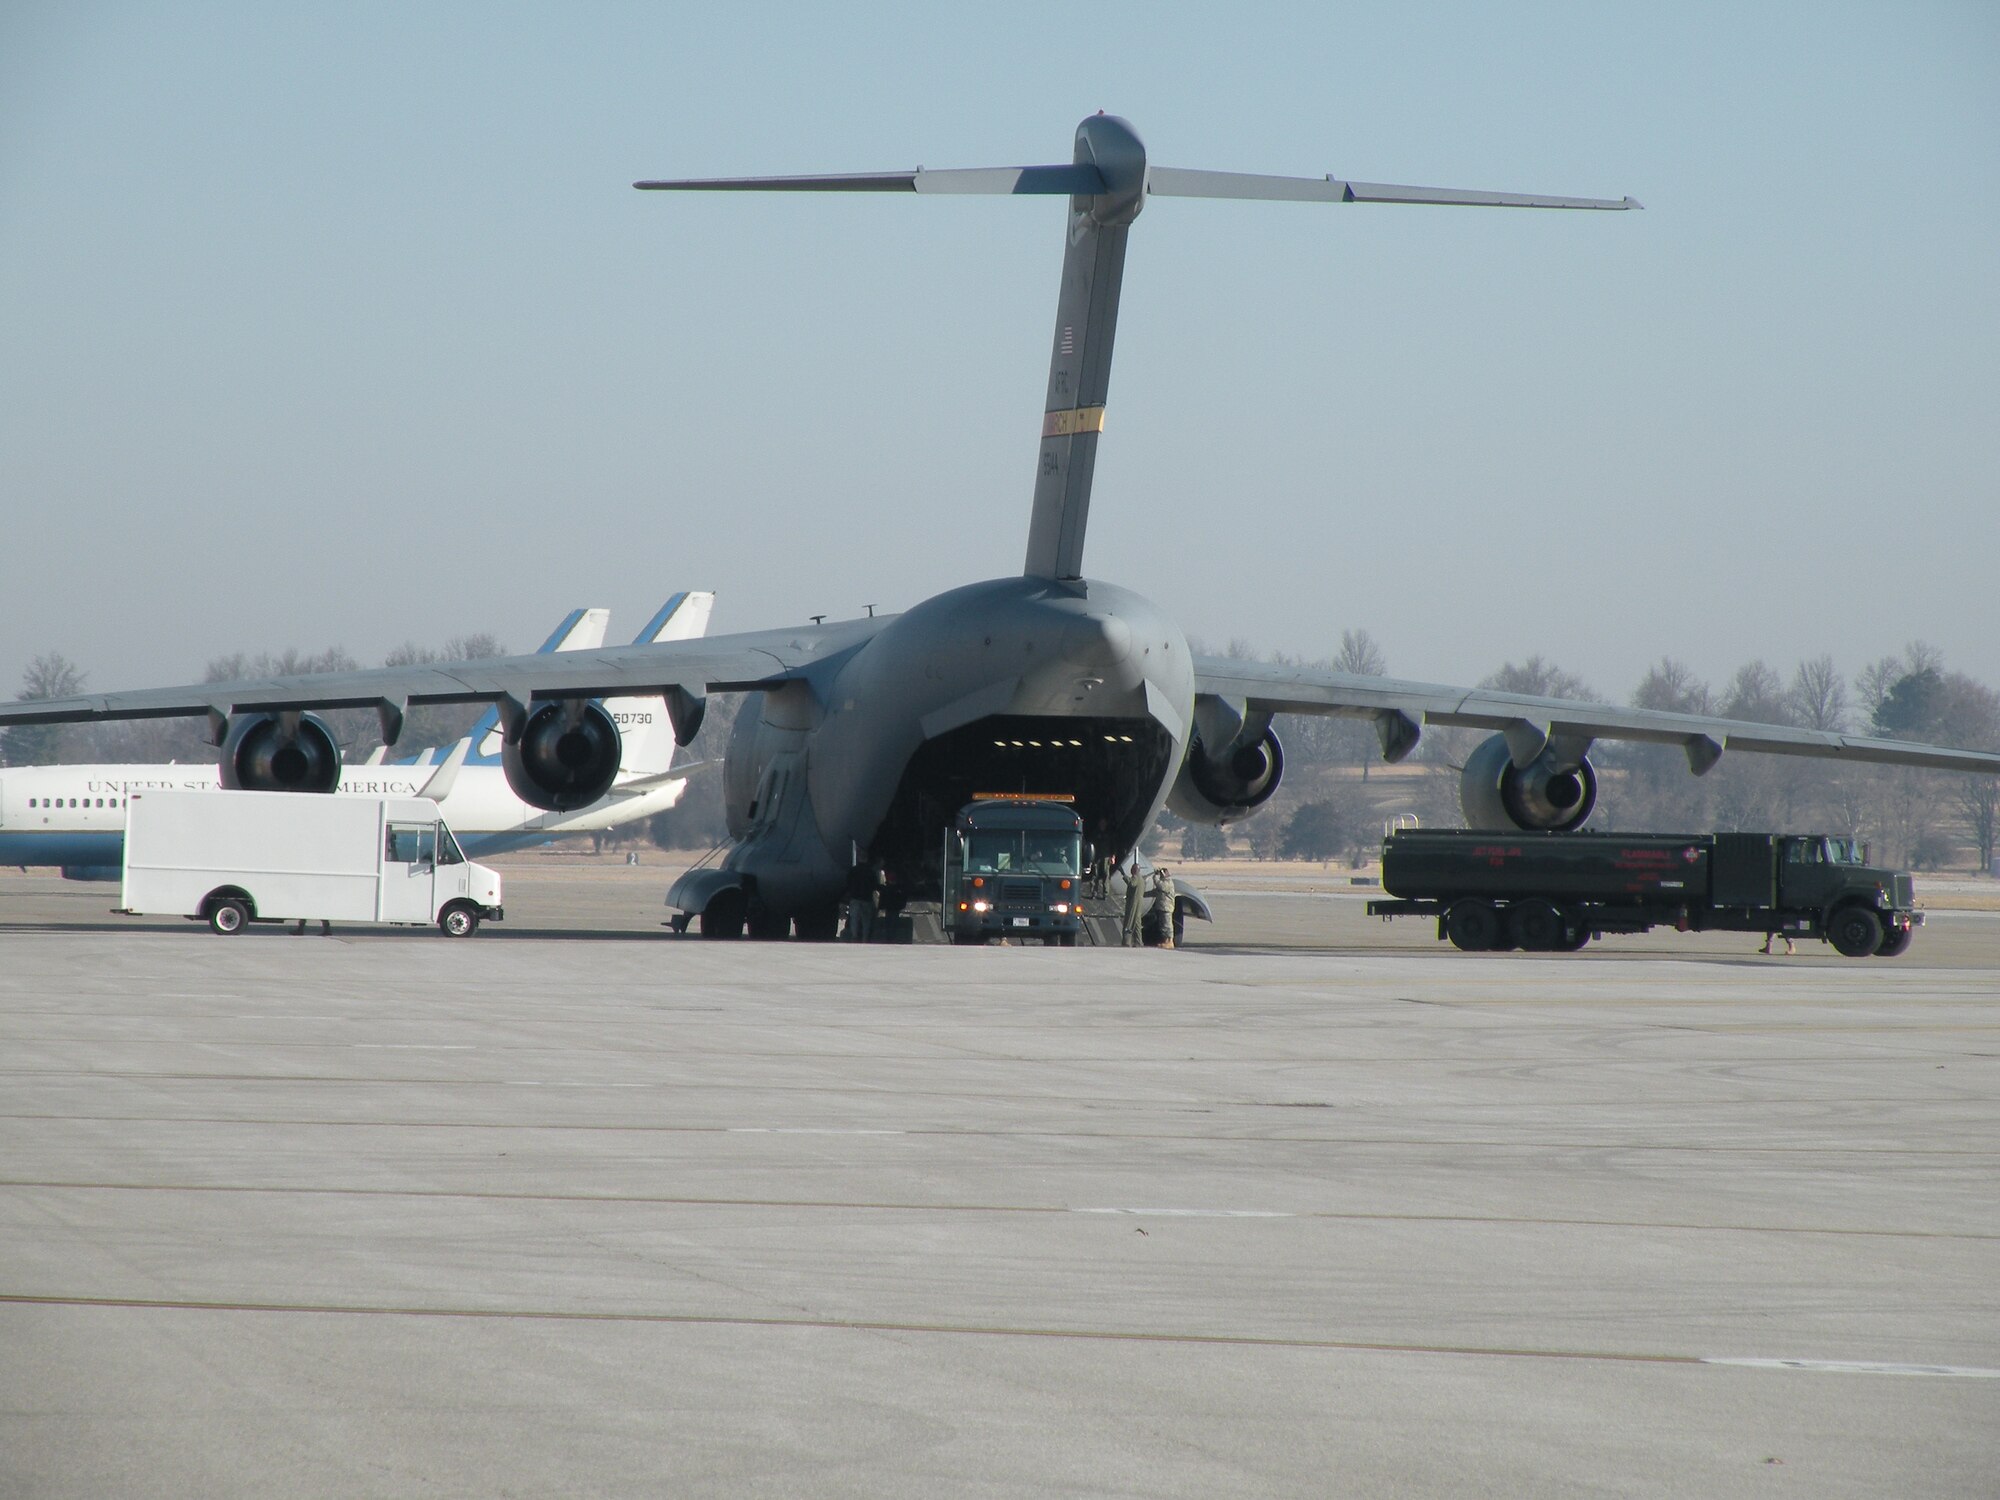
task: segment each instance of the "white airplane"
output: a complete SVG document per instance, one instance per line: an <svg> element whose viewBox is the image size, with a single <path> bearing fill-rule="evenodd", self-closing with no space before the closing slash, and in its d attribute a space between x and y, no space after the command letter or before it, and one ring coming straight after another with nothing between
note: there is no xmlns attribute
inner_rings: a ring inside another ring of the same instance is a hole
<svg viewBox="0 0 2000 1500"><path fill-rule="evenodd" d="M490 708L469 735L452 746L428 749L407 760L388 761L382 747L365 763L342 767L336 794L430 797L467 852L475 856L531 846L560 835L601 831L655 815L678 804L687 778L671 773L676 746L671 725L658 698L632 697L605 702L618 725L623 751L617 776L603 797L569 812L551 812L532 806L513 794L503 771L498 713ZM220 772L216 764L52 764L0 769L0 866L57 866L70 879L119 879L128 794L156 788L220 790ZM687 591L671 597L634 641L635 645L700 638L706 632L715 597L710 591ZM599 608L573 610L536 653L594 651L603 645L610 611Z"/></svg>

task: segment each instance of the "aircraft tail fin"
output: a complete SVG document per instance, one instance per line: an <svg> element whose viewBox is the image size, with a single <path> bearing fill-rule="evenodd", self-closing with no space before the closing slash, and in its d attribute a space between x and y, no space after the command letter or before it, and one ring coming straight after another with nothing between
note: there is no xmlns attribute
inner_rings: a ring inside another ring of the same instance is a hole
<svg viewBox="0 0 2000 1500"><path fill-rule="evenodd" d="M657 776L671 769L676 747L672 725L659 696L606 699L604 705L619 726L623 746L620 769L623 776ZM635 645L698 638L706 633L715 598L713 591L684 591L671 597L633 640Z"/></svg>
<svg viewBox="0 0 2000 1500"><path fill-rule="evenodd" d="M1070 197L1065 254L1024 573L1030 577L1079 578L1098 437L1102 433L1127 234L1148 196L1612 210L1640 208L1634 199L1611 200L1362 183L1332 177L1296 178L1149 166L1144 144L1127 121L1100 113L1079 123L1070 164L957 170L640 181L633 186L646 190L901 192L925 194L1063 195Z"/></svg>
<svg viewBox="0 0 2000 1500"><path fill-rule="evenodd" d="M460 769L466 761L472 746L471 736L466 736L457 741L416 795L441 803L451 792Z"/></svg>

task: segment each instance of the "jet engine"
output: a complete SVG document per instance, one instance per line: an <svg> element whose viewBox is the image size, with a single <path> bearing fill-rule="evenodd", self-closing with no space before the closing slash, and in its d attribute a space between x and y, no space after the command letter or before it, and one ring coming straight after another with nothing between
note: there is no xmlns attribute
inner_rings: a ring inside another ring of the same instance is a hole
<svg viewBox="0 0 2000 1500"><path fill-rule="evenodd" d="M1179 774L1169 794L1168 804L1176 814L1190 822L1221 826L1237 821L1269 800L1281 783L1284 762L1281 743L1265 719L1264 725L1248 724L1234 742L1226 743L1220 754L1209 751L1199 725L1193 733Z"/></svg>
<svg viewBox="0 0 2000 1500"><path fill-rule="evenodd" d="M529 712L520 722L519 731L505 733L502 756L505 777L513 793L532 806L562 813L585 807L605 796L615 781L622 755L620 736L612 716L598 701L577 699L547 702Z"/></svg>
<svg viewBox="0 0 2000 1500"><path fill-rule="evenodd" d="M249 713L235 718L220 749L219 768L222 786L234 790L303 792L331 792L337 789L342 761L337 739L328 724L311 713Z"/></svg>
<svg viewBox="0 0 2000 1500"><path fill-rule="evenodd" d="M1526 768L1515 766L1506 735L1497 733L1483 742L1466 761L1461 780L1461 806L1469 829L1544 831L1569 831L1582 825L1595 806L1598 779L1587 757L1578 751L1567 752L1550 742Z"/></svg>

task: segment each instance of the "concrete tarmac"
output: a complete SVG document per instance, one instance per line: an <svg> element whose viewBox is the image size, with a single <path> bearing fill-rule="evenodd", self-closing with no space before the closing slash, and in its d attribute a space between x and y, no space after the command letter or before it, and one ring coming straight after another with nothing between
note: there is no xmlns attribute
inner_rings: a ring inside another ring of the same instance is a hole
<svg viewBox="0 0 2000 1500"><path fill-rule="evenodd" d="M1454 953L1417 923L1373 924L1350 897L1237 889L1185 952L717 944L662 935L660 868L508 868L510 921L462 943L419 932L245 933L110 918L116 888L0 877L0 1496L466 1496L1971 1495L2000 1494L2000 914L1944 912L1901 960L1761 959L1752 940L1659 935L1564 958Z"/></svg>

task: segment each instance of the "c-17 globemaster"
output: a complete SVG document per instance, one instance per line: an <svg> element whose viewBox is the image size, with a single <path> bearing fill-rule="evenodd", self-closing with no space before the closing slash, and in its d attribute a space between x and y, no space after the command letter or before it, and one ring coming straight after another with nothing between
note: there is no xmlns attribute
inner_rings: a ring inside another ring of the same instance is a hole
<svg viewBox="0 0 2000 1500"><path fill-rule="evenodd" d="M332 785L338 754L312 708L376 706L391 741L409 703L486 701L499 709L508 781L525 801L556 811L595 800L617 772L618 730L597 699L659 694L683 745L698 731L709 692L749 692L724 757L726 811L733 844L721 864L684 875L668 897L711 935L833 937L844 898L896 911L908 895L936 888L944 829L976 792L1065 793L1100 855L1130 851L1165 805L1193 822L1225 824L1263 805L1279 786L1284 758L1271 718L1281 712L1349 715L1373 720L1386 760L1402 760L1431 723L1491 730L1463 769L1462 806L1472 828L1569 830L1584 823L1596 798L1589 748L1603 738L1679 744L1697 776L1731 749L2000 773L2000 755L1809 730L1197 656L1162 609L1130 590L1082 575L1091 479L1103 422L1126 244L1132 224L1153 197L1602 210L1637 209L1637 203L1154 167L1131 125L1100 113L1078 125L1072 162L1032 167L640 182L648 190L912 192L1066 197L1066 246L1023 573L949 589L900 614L650 646L131 692L0 706L0 723L206 714L234 785L295 790Z"/></svg>

